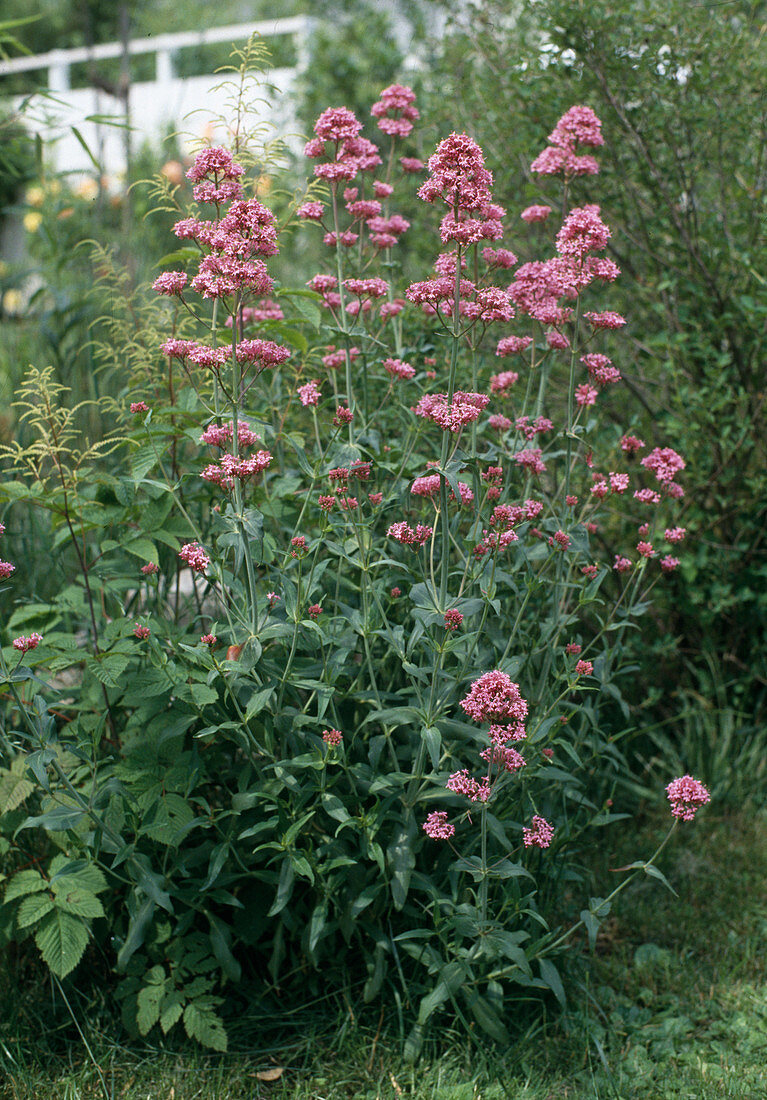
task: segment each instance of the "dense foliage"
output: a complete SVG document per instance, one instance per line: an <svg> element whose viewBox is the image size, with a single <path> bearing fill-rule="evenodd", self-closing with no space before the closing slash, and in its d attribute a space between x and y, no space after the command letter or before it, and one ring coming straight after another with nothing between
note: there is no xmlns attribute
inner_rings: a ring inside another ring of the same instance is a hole
<svg viewBox="0 0 767 1100"><path fill-rule="evenodd" d="M1 562L12 642L2 649L4 693L0 819L4 852L13 869L0 910L4 941L32 936L57 980L73 972L94 938L102 965L114 971L126 1026L142 1034L178 1025L207 1046L225 1049L224 1000L317 992L330 981L363 982L365 999L392 999L410 1026L409 1055L417 1055L429 1018L446 1004L493 1039L508 1041L512 1006L567 994L558 966L575 929L584 927L592 944L612 898L588 898L583 851L624 815L611 801L625 765L620 743L628 727L626 637L647 610L649 591L675 572L685 531L677 522L685 460L672 446L652 446L603 416L604 396L622 377L606 353L625 323L610 299L618 267L603 254L612 234L592 200L603 137L595 112L577 105L562 116L533 167L562 177L561 215L553 241L546 231L547 206L526 209L535 259L523 265L502 243L504 223L480 146L464 133L442 139L426 167L407 152L418 113L411 90L394 84L372 108L384 144L380 153L348 107L323 110L305 153L318 163L296 217L324 238L327 262L306 290L277 285L268 270L283 238L267 205L262 153L239 127L236 150L204 147L187 171L195 205L186 211L183 190L161 175L155 190L180 242L152 287L133 292L130 279L102 248L93 260L108 308L95 331L93 353L116 396L98 401L112 428L96 443L83 442L83 415L49 368L30 368L19 394L21 433L5 450L5 545L25 554L14 534L31 510L39 515L34 541L51 555L44 597L14 589L23 562ZM442 215L432 232L434 267L418 282L399 283L398 249L411 226L397 211L400 197L416 191ZM674 821L690 819L709 793L687 775L667 787ZM661 879L652 859L632 869Z"/></svg>
<svg viewBox="0 0 767 1100"><path fill-rule="evenodd" d="M655 681L649 697L642 691L634 701L651 707L639 721L664 725L663 750L704 757L711 780L726 771L720 747L729 744L730 780L738 769L734 756L752 743L757 751L746 769L756 765L764 715L767 548L763 362L765 322L765 100L764 4L756 3L597 2L584 5L545 0L509 19L506 5L487 0L454 25L435 109L449 102L496 162L521 163L531 143L541 140L549 121L574 100L591 105L602 118L606 137L599 201L615 232L607 248L627 277L616 285L616 304L631 314L621 353L621 371L641 407L641 434L655 440L676 440L690 465L682 516L696 536L657 610L658 636L636 654ZM530 201L558 204L558 196L529 175L524 192ZM625 415L622 398L610 411L618 421ZM502 184L502 202L519 194Z"/></svg>

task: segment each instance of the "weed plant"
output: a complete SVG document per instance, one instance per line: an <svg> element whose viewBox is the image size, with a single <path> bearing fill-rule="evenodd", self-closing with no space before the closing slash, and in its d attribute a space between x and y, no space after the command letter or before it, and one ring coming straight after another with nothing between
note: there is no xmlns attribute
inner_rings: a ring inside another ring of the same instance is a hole
<svg viewBox="0 0 767 1100"><path fill-rule="evenodd" d="M710 797L689 774L668 783L672 825L650 859L633 862L605 897L589 896L582 858L624 814L611 803L626 769L621 742L627 730L625 640L648 608L651 590L676 568L685 530L676 523L685 460L672 446L653 447L600 417L601 393L622 379L606 351L625 322L605 299L620 270L603 253L611 233L590 193L604 138L593 110L575 105L559 120L531 169L562 181L562 224L547 238L549 207L538 203L522 212L544 258L521 264L503 242L503 217L480 146L466 134L449 134L425 166L406 151L418 114L410 88L392 84L371 108L386 145L381 151L347 107L323 110L306 147L315 175L294 214L321 232L329 261L305 289L277 285L267 269L282 240L240 109L231 148L202 147L188 173L196 206L176 213L177 248L149 298L122 293L129 327L101 344L122 396L100 400L111 431L88 443L51 368L31 368L18 395L24 437L5 448L8 476L0 491L9 532L28 508L47 516L50 569L61 581L45 600L10 591L2 674L4 689L0 818L8 876L1 913L4 943L35 941L58 990L82 960L109 980L129 1034L156 1037L180 1030L215 1051L227 1049L227 1021L254 1004L291 1012L335 989L390 1008L412 1063L437 1017L503 1046L545 1005L567 1005L563 961L581 930L592 945L620 890L637 877L665 881L655 862L674 829ZM409 227L395 203L417 178L419 197L440 213L433 272L405 287L398 283L397 245ZM119 293L121 274L101 251L95 275ZM178 192L166 177L161 202L172 209ZM12 587L15 563L0 568Z"/></svg>

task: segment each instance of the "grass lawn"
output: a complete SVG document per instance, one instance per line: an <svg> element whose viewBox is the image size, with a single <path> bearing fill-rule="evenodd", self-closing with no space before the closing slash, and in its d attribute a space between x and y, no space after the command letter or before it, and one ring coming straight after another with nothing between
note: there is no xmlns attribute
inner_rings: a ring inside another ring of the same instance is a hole
<svg viewBox="0 0 767 1100"><path fill-rule="evenodd" d="M370 1018L358 1019L351 1007L310 1040L265 1051L251 1034L245 1043L234 1031L232 1045L254 1052L211 1056L194 1051L122 1046L112 1040L106 1010L83 1013L82 1005L72 1004L103 1078L103 1084L70 1018L58 1012L51 1025L45 1019L46 994L18 990L21 976L0 972L6 1022L0 1022L0 1100L81 1100L108 1096L125 1100L240 1100L259 1097L274 1100L398 1100L401 1096L423 1100L586 1100L590 1098L705 1100L722 1097L756 1100L767 1095L767 814L716 818L710 807L694 823L678 830L659 864L679 894L677 899L649 879L625 892L599 937L596 964L581 1003L565 1023L551 1023L513 1052L484 1053L465 1040L443 1034L427 1058L412 1068L399 1057L395 1018L369 1009ZM649 850L668 825L665 817L645 826L632 851Z"/></svg>

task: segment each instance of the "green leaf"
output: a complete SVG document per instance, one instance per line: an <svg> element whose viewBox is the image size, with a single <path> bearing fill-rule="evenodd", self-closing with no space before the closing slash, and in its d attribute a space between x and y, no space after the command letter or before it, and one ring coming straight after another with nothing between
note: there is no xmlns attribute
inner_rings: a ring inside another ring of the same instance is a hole
<svg viewBox="0 0 767 1100"><path fill-rule="evenodd" d="M165 975L162 966L152 967L147 976L148 983L139 992L137 998L137 1013L136 1020L139 1031L142 1036L146 1036L153 1026L158 1022L160 1015L160 1006L165 994Z"/></svg>
<svg viewBox="0 0 767 1100"><path fill-rule="evenodd" d="M48 883L38 871L33 869L26 869L17 873L6 887L4 898L6 903L16 898L48 889Z"/></svg>
<svg viewBox="0 0 767 1100"><path fill-rule="evenodd" d="M187 1005L184 1011L183 1020L186 1032L189 1037L212 1049L223 1052L227 1051L227 1036L221 1018L215 1013L211 998L201 997Z"/></svg>
<svg viewBox="0 0 767 1100"><path fill-rule="evenodd" d="M18 755L12 760L10 770L3 769L0 773L0 816L15 809L24 802L27 797L34 792L34 784L26 776L26 758L22 755Z"/></svg>
<svg viewBox="0 0 767 1100"><path fill-rule="evenodd" d="M44 960L53 973L62 978L71 972L80 961L88 942L88 929L81 919L68 913L56 909L45 916L35 936L35 940Z"/></svg>
<svg viewBox="0 0 767 1100"><path fill-rule="evenodd" d="M540 959L540 971L541 977L546 984L552 991L563 1009L566 1009L566 998L563 985L557 969L553 963L548 959Z"/></svg>
<svg viewBox="0 0 767 1100"><path fill-rule="evenodd" d="M17 923L19 928L24 928L36 923L54 908L54 902L46 892L45 894L36 894L26 897L20 904L17 916Z"/></svg>
<svg viewBox="0 0 767 1100"><path fill-rule="evenodd" d="M295 878L295 873L292 865L289 859L285 859L282 865L276 897L267 915L268 916L274 916L281 912L287 904L291 895Z"/></svg>
<svg viewBox="0 0 767 1100"><path fill-rule="evenodd" d="M495 1041L508 1045L509 1041L509 1034L498 1013L488 998L476 993L469 999L469 1009L480 1027Z"/></svg>
<svg viewBox="0 0 767 1100"><path fill-rule="evenodd" d="M646 864L643 868L646 874L662 882L666 887L674 896L678 896L677 892L676 892L662 872L658 868L651 864Z"/></svg>
<svg viewBox="0 0 767 1100"><path fill-rule="evenodd" d="M159 566L159 559L156 547L150 540L143 538L138 538L124 544L124 549L129 553L139 558L145 562L151 562Z"/></svg>
<svg viewBox="0 0 767 1100"><path fill-rule="evenodd" d="M226 924L212 914L208 914L208 919L210 923L210 940L214 955L224 973L233 981L238 982L241 977L241 966L233 956L230 944L231 940L230 929Z"/></svg>
<svg viewBox="0 0 767 1100"><path fill-rule="evenodd" d="M421 734L421 738L427 747L432 765L435 771L439 768L441 753L441 735L439 730L436 726L422 727Z"/></svg>
<svg viewBox="0 0 767 1100"><path fill-rule="evenodd" d="M179 990L174 990L167 995L165 1000L162 1005L160 1019L160 1027L165 1035L176 1024L181 1017L185 998L184 993Z"/></svg>
<svg viewBox="0 0 767 1100"><path fill-rule="evenodd" d="M80 916L88 918L95 918L104 916L104 911L100 901L95 895L76 886L67 888L59 885L55 895L55 904L58 909Z"/></svg>
<svg viewBox="0 0 767 1100"><path fill-rule="evenodd" d="M415 854L413 850L414 832L413 825L409 823L400 827L395 833L387 849L387 858L391 874L390 887L395 908L401 911L407 898L412 874L416 864Z"/></svg>

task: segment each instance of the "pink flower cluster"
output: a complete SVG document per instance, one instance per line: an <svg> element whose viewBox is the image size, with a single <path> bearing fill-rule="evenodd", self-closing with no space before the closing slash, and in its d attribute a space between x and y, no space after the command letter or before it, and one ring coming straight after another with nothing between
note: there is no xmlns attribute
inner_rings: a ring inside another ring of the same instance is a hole
<svg viewBox="0 0 767 1100"><path fill-rule="evenodd" d="M550 846L554 833L554 828L550 825L546 819L538 815L534 815L532 819L531 828L523 828L523 843L525 848L534 847L545 849Z"/></svg>
<svg viewBox="0 0 767 1100"><path fill-rule="evenodd" d="M527 713L527 704L520 694L519 687L507 674L499 670L492 670L484 674L472 683L469 693L460 704L465 713L475 721L480 722L490 721L494 723L513 722L519 725L524 723Z"/></svg>
<svg viewBox="0 0 767 1100"><path fill-rule="evenodd" d="M36 648L43 640L43 636L37 632L33 632L31 635L19 637L13 640L12 644L13 648L22 653L25 653Z"/></svg>
<svg viewBox="0 0 767 1100"><path fill-rule="evenodd" d="M375 103L371 109L371 113L378 121L378 127L384 133L395 138L403 138L408 136L413 128L413 121L420 117L418 109L414 105L415 95L411 88L398 84L393 84L381 92L379 101Z"/></svg>
<svg viewBox="0 0 767 1100"><path fill-rule="evenodd" d="M331 729L323 731L322 738L326 744L332 747L338 747L343 741L343 735L341 731L336 729Z"/></svg>
<svg viewBox="0 0 767 1100"><path fill-rule="evenodd" d="M448 820L448 816L446 811L432 811L427 817L422 827L423 829L431 839L450 839L455 833L455 827Z"/></svg>
<svg viewBox="0 0 767 1100"><path fill-rule="evenodd" d="M229 491L233 489L236 481L244 481L256 476L268 468L272 460L271 452L264 450L260 450L248 458L236 458L231 454L222 454L218 464L210 464L201 472L202 479Z"/></svg>
<svg viewBox="0 0 767 1100"><path fill-rule="evenodd" d="M693 820L698 809L710 801L710 794L704 785L690 775L686 775L673 780L666 788L667 796L671 805L671 812L674 817L684 821L689 821Z"/></svg>
<svg viewBox="0 0 767 1100"><path fill-rule="evenodd" d="M419 524L414 531L406 522L401 522L390 525L387 532L388 536L394 539L404 545L409 545L414 549L418 549L424 545L432 536L434 528Z"/></svg>
<svg viewBox="0 0 767 1100"><path fill-rule="evenodd" d="M457 434L468 424L476 421L489 402L489 395L472 392L456 391L453 395L452 401L448 403L446 394L442 393L423 395L414 409L415 415L430 420L446 431Z"/></svg>
<svg viewBox="0 0 767 1100"><path fill-rule="evenodd" d="M531 164L531 170L539 174L546 175L563 174L567 179L577 176L598 174L599 169L598 163L592 156L579 154L575 151L578 145L595 148L605 144L601 132L601 122L591 108L584 106L573 106L561 117L552 133L548 137L550 144Z"/></svg>
<svg viewBox="0 0 767 1100"><path fill-rule="evenodd" d="M195 541L184 545L178 553L178 557L190 567L195 572L204 574L209 565L211 560L199 543Z"/></svg>

